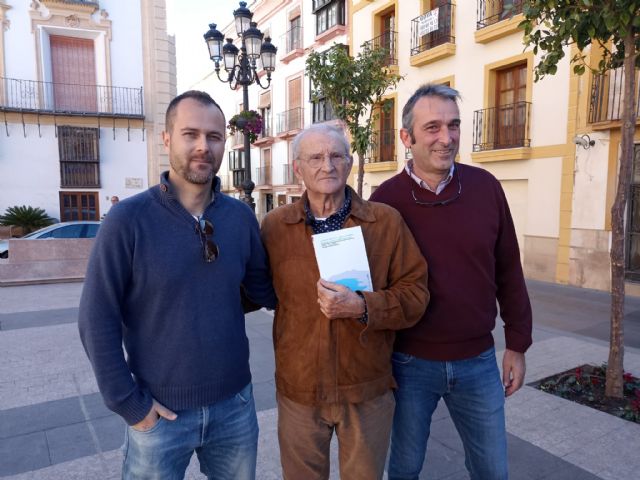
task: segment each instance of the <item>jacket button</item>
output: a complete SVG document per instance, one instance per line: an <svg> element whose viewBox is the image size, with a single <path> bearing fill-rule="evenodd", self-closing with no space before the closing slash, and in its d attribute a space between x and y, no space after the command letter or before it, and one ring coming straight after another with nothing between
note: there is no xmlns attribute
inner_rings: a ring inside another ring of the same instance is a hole
<svg viewBox="0 0 640 480"><path fill-rule="evenodd" d="M167 192L168 189L166 185L161 183L160 188L163 192Z"/></svg>

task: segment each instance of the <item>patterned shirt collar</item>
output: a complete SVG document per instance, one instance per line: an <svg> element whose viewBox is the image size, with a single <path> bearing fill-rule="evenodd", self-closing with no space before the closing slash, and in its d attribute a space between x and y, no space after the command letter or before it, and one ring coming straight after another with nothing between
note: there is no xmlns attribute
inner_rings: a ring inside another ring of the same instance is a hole
<svg viewBox="0 0 640 480"><path fill-rule="evenodd" d="M452 165L447 176L437 185L435 191L423 180L414 173L413 168L413 160L409 160L405 167L405 171L420 187L432 192L437 195L441 193L445 188L449 184L453 177L455 166L455 161Z"/></svg>
<svg viewBox="0 0 640 480"><path fill-rule="evenodd" d="M304 203L304 207L306 219L306 223L311 226L314 234L329 232L341 229L351 210L351 193L349 189L345 189L345 201L342 207L336 212L327 218L323 220L316 219L313 215L309 206L308 201Z"/></svg>

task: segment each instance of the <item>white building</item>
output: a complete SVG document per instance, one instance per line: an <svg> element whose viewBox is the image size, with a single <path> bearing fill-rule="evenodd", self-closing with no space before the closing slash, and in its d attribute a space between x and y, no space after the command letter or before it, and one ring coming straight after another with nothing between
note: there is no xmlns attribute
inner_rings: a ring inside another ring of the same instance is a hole
<svg viewBox="0 0 640 480"><path fill-rule="evenodd" d="M117 195L122 199L146 189L150 183L157 183L158 173L168 165L160 140L166 106L176 92L174 40L166 35L165 0L0 0L0 83L0 213L10 206L25 205L43 208L51 216L62 220L83 219L98 219L108 211L110 196Z"/></svg>

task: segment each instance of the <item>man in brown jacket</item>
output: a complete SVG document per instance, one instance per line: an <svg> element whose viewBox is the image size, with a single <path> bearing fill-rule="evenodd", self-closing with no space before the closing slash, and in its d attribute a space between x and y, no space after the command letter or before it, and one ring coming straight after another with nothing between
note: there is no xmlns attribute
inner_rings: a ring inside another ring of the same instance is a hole
<svg viewBox="0 0 640 480"><path fill-rule="evenodd" d="M269 255L274 285L279 301L275 314L273 335L276 360L276 378L279 440L284 479L325 479L329 478L329 446L334 429L338 438L341 479L382 479L395 402L391 390L396 387L391 370L391 357L396 330L413 326L422 315L428 302L426 264L411 234L398 213L388 206L364 201L346 184L352 165L348 142L342 130L322 124L310 127L299 134L293 142L294 172L306 185L306 192L298 202L278 208L265 217L262 227L262 236ZM373 292L355 292L344 286L321 279L313 249L311 235L356 226L361 227L368 256Z"/></svg>

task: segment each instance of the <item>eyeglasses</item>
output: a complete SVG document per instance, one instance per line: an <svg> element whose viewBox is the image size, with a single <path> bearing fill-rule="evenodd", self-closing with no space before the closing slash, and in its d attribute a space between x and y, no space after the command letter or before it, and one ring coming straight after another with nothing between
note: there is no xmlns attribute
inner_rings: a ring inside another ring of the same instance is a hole
<svg viewBox="0 0 640 480"><path fill-rule="evenodd" d="M211 238L214 232L213 224L209 221L204 219L200 219L198 231L203 247L204 258L207 263L211 263L217 259L219 255L219 248L215 242Z"/></svg>
<svg viewBox="0 0 640 480"><path fill-rule="evenodd" d="M413 198L416 204L429 207L444 206L449 204L456 200L460 196L461 192L461 177L460 173L458 169L456 169L456 174L458 181L458 185L459 187L457 192L451 197L447 199L430 202L421 201L417 198L414 190L412 188L411 193Z"/></svg>
<svg viewBox="0 0 640 480"><path fill-rule="evenodd" d="M315 154L305 159L304 160L313 168L317 168L321 167L324 163L326 158L328 158L331 164L335 167L345 164L349 161L350 157L347 153L347 155L335 152L328 154Z"/></svg>

